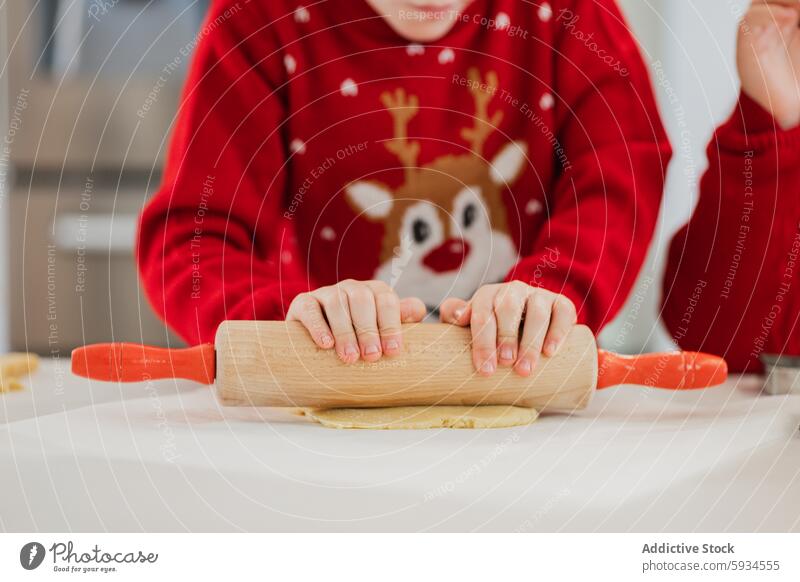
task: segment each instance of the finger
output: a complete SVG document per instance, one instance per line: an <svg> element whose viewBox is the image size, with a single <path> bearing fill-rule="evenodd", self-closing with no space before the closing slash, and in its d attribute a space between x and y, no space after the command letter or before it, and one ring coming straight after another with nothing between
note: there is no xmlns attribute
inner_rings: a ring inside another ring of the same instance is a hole
<svg viewBox="0 0 800 582"><path fill-rule="evenodd" d="M790 5L781 5L771 4L768 10L770 23L777 27L784 36L789 36L794 32L797 25L800 14L797 3Z"/></svg>
<svg viewBox="0 0 800 582"><path fill-rule="evenodd" d="M527 296L527 292L515 284L507 284L502 287L495 297L493 306L498 329L497 334L497 351L499 364L503 366L511 366L515 361L517 357L520 326Z"/></svg>
<svg viewBox="0 0 800 582"><path fill-rule="evenodd" d="M755 38L753 43L757 48L765 50L776 44L775 34L764 34L769 32L778 33L779 40L788 43L800 23L800 3L796 0L756 0L742 20L740 27L740 37L746 39L752 31Z"/></svg>
<svg viewBox="0 0 800 582"><path fill-rule="evenodd" d="M367 283L374 295L377 314L377 324L383 353L390 356L398 355L402 348L402 337L400 301L396 293L387 284L380 282Z"/></svg>
<svg viewBox="0 0 800 582"><path fill-rule="evenodd" d="M796 4L790 7L783 7L778 10L773 9L776 25L780 28L783 35L786 40L789 40L795 31L800 20L800 7Z"/></svg>
<svg viewBox="0 0 800 582"><path fill-rule="evenodd" d="M323 308L324 313L334 337L336 351L341 360L346 363L355 363L359 358L359 349L355 332L351 318L347 296L342 289L336 287L316 296Z"/></svg>
<svg viewBox="0 0 800 582"><path fill-rule="evenodd" d="M472 307L472 302L467 302L463 309L457 309L454 315L456 317L455 324L460 326L464 326L471 325L471 320L473 311Z"/></svg>
<svg viewBox="0 0 800 582"><path fill-rule="evenodd" d="M800 3L795 2L790 4L783 4L777 2L763 3L758 4L754 4L741 21L744 28L766 27L777 23L782 26L788 22L796 22L800 15Z"/></svg>
<svg viewBox="0 0 800 582"><path fill-rule="evenodd" d="M494 290L490 287L485 287L477 291L471 302L471 313L470 322L472 338L472 346L473 362L477 371L482 375L489 376L495 372L497 365L496 347L497 343L497 326L493 306Z"/></svg>
<svg viewBox="0 0 800 582"><path fill-rule="evenodd" d="M427 308L420 298L412 297L400 299L401 322L406 323L417 323L423 320L427 314Z"/></svg>
<svg viewBox="0 0 800 582"><path fill-rule="evenodd" d="M793 22L787 25L784 22L783 27L778 23L772 21L764 25L755 26L753 29L751 47L759 55L763 55L776 49L785 50L787 43L787 38L794 26Z"/></svg>
<svg viewBox="0 0 800 582"><path fill-rule="evenodd" d="M470 321L466 318L462 319L467 307L467 302L459 298L448 298L440 305L440 320L444 323L449 323L459 325L466 325Z"/></svg>
<svg viewBox="0 0 800 582"><path fill-rule="evenodd" d="M775 8L783 8L800 9L800 2L797 0L753 0L753 1L747 13L748 14L762 10L767 10Z"/></svg>
<svg viewBox="0 0 800 582"><path fill-rule="evenodd" d="M531 374L539 360L545 336L550 322L552 299L545 292L537 291L530 294L526 302L525 317L522 336L519 348L519 355L514 368L516 372L523 376Z"/></svg>
<svg viewBox="0 0 800 582"><path fill-rule="evenodd" d="M567 298L563 296L558 296L554 301L551 315L549 329L544 341L544 355L551 357L556 354L566 338L568 334L577 321L577 314L574 304Z"/></svg>
<svg viewBox="0 0 800 582"><path fill-rule="evenodd" d="M360 353L364 360L371 362L379 359L382 354L382 350L377 320L377 308L373 291L365 283L357 283L345 287L351 317L360 349Z"/></svg>
<svg viewBox="0 0 800 582"><path fill-rule="evenodd" d="M754 0L752 5L751 10L755 8L760 5L772 5L788 7L793 8L800 9L800 2L797 0Z"/></svg>
<svg viewBox="0 0 800 582"><path fill-rule="evenodd" d="M287 316L287 320L295 320L301 322L308 331L316 345L324 349L330 349L334 347L334 340L330 329L325 319L322 307L318 301L314 297L309 294L304 294L294 299Z"/></svg>

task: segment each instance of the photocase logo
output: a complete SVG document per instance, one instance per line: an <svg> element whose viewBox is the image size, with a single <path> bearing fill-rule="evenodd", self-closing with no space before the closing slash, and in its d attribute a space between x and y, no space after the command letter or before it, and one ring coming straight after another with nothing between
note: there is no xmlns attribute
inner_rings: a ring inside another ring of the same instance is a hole
<svg viewBox="0 0 800 582"><path fill-rule="evenodd" d="M44 546L37 542L29 542L23 546L20 552L20 562L23 568L27 570L33 570L40 566L44 559L46 552Z"/></svg>

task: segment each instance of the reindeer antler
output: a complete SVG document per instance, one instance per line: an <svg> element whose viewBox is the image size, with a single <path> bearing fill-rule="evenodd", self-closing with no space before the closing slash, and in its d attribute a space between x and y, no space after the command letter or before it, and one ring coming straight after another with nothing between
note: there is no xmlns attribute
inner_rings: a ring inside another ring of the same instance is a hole
<svg viewBox="0 0 800 582"><path fill-rule="evenodd" d="M409 141L407 129L411 119L415 117L418 111L418 98L414 95L406 95L405 89L399 88L393 93L386 91L380 97L382 102L394 120L394 139L387 141L384 146L398 158L405 168L407 182L415 175L420 148L419 141Z"/></svg>
<svg viewBox="0 0 800 582"><path fill-rule="evenodd" d="M477 68L470 68L468 72L469 86L475 102L475 123L473 127L461 129L461 137L470 144L471 150L476 156L481 156L483 149L486 140L503 118L503 111L497 111L489 119L488 112L488 106L497 91L498 85L497 75L493 70L487 73L485 82L483 81Z"/></svg>

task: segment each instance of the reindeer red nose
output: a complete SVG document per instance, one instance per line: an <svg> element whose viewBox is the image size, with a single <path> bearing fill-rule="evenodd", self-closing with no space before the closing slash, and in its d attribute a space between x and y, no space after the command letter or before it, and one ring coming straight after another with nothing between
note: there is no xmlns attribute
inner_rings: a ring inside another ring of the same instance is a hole
<svg viewBox="0 0 800 582"><path fill-rule="evenodd" d="M468 256L470 251L470 247L469 243L461 239L452 238L445 241L426 255L423 260L423 264L435 272L442 273L459 269Z"/></svg>

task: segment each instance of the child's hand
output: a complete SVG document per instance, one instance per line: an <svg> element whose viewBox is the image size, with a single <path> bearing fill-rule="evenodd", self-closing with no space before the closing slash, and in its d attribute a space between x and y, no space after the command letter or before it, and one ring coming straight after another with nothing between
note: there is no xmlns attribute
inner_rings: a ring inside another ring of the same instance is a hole
<svg viewBox="0 0 800 582"><path fill-rule="evenodd" d="M426 316L426 308L422 301L416 298L399 299L391 287L380 281L363 281L345 280L335 285L324 287L296 296L286 314L286 321L299 321L307 328L316 344L323 349L335 348L340 359L346 363L355 363L360 357L369 362L377 361L384 354L388 356L398 355L402 348L401 323L413 323L421 321Z"/></svg>
<svg viewBox="0 0 800 582"><path fill-rule="evenodd" d="M743 91L772 114L782 128L788 129L800 124L800 27L800 0L755 0L739 27L737 60Z"/></svg>
<svg viewBox="0 0 800 582"><path fill-rule="evenodd" d="M567 297L517 281L508 283L487 285L480 288L468 303L460 299L451 298L443 302L440 311L442 321L464 326L470 325L473 339L473 361L476 368L483 375L491 375L496 369L499 357L500 366L513 366L518 375L527 376L532 372L541 353L550 356L554 355L577 320L576 307ZM519 341L522 326L522 335Z"/></svg>

